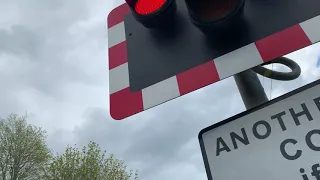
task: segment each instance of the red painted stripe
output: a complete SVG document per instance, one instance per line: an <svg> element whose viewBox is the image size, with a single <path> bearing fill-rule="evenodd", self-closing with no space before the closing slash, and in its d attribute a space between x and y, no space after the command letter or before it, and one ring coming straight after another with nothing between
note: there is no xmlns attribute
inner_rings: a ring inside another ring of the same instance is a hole
<svg viewBox="0 0 320 180"><path fill-rule="evenodd" d="M123 42L114 46L110 48L109 49L109 69L112 69L123 64L127 62L127 56L126 41Z"/></svg>
<svg viewBox="0 0 320 180"><path fill-rule="evenodd" d="M121 5L112 10L109 14L107 20L108 18L108 28L110 28L124 21L125 14L126 16L130 11L130 10L129 6L125 3Z"/></svg>
<svg viewBox="0 0 320 180"><path fill-rule="evenodd" d="M127 117L135 114L140 112L144 110L143 108L142 91L135 92L133 93L131 92L129 87L110 95L110 113L112 118L116 120L121 120Z"/></svg>
<svg viewBox="0 0 320 180"><path fill-rule="evenodd" d="M184 95L188 93L208 85L211 84L220 80L214 61L209 61L209 62L201 64L201 65L184 72L177 75L177 79L180 92L180 95Z"/></svg>
<svg viewBox="0 0 320 180"><path fill-rule="evenodd" d="M255 43L265 63L266 62L272 60L279 57L283 56L307 46L312 44L311 42L303 30L300 25L296 25L289 28L274 34L270 36L256 42Z"/></svg>

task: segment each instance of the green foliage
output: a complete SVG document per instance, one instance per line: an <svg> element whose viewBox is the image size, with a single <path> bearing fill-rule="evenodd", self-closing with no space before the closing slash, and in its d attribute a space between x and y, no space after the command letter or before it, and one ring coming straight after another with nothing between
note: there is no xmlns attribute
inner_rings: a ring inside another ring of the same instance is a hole
<svg viewBox="0 0 320 180"><path fill-rule="evenodd" d="M86 145L80 150L75 147L68 146L63 154L55 156L48 166L46 173L46 179L51 180L128 180L132 178L137 179L137 173L133 174L131 169L128 173L123 161L116 159L112 153L106 158L106 151L102 151L99 146L99 145L94 142L90 142L87 147Z"/></svg>
<svg viewBox="0 0 320 180"><path fill-rule="evenodd" d="M133 179L137 180L137 172L127 171L124 162L115 158L113 154L106 156L106 151L102 151L98 144L92 141L81 149L74 147L68 146L63 154L54 156L53 157L46 144L46 132L40 128L29 124L26 121L27 115L19 117L17 114L12 114L4 119L0 118L0 180L128 180Z"/></svg>
<svg viewBox="0 0 320 180"><path fill-rule="evenodd" d="M21 117L15 114L10 114L6 119L0 118L0 179L5 180L17 180L40 179L43 171L42 169L50 157L50 152L47 147L45 139L46 132L40 128L27 124L26 120L27 116L26 115Z"/></svg>

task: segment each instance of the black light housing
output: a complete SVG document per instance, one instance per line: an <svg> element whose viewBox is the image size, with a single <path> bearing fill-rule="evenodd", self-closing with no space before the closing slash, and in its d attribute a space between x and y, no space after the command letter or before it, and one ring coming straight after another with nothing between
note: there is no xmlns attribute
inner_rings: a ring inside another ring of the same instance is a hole
<svg viewBox="0 0 320 180"><path fill-rule="evenodd" d="M232 28L237 26L240 21L242 20L244 12L245 0L185 0L190 18L193 24L199 28L200 30L206 34L218 33L222 34L227 32L232 31Z"/></svg>
<svg viewBox="0 0 320 180"><path fill-rule="evenodd" d="M160 26L160 27L172 20L177 10L176 0L126 0L126 2L129 6L133 15L134 18L140 23L147 28L156 28Z"/></svg>

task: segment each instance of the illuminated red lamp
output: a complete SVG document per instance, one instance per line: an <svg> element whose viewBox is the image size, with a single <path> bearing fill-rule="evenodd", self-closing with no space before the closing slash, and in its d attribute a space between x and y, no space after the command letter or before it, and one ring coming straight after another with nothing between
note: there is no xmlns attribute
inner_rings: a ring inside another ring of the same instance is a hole
<svg viewBox="0 0 320 180"><path fill-rule="evenodd" d="M199 29L205 33L220 32L224 32L229 29L236 26L242 19L244 11L245 0L185 0L190 18L193 24L195 24Z"/></svg>
<svg viewBox="0 0 320 180"><path fill-rule="evenodd" d="M160 26L161 26L172 20L174 15L175 15L177 8L176 1L174 0L126 0L126 2L129 6L133 15L134 18L143 25L148 28L154 28Z"/></svg>

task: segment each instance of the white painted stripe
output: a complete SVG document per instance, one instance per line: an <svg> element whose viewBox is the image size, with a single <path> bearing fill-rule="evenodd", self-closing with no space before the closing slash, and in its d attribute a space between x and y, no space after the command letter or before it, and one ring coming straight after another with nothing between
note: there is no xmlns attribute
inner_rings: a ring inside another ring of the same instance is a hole
<svg viewBox="0 0 320 180"><path fill-rule="evenodd" d="M128 87L129 87L129 77L128 66L128 62L110 70L109 73L109 84L110 94L112 94Z"/></svg>
<svg viewBox="0 0 320 180"><path fill-rule="evenodd" d="M300 25L305 32L308 37L312 43L316 43L316 42L320 41L320 15L318 16L317 16L304 22L300 23Z"/></svg>
<svg viewBox="0 0 320 180"><path fill-rule="evenodd" d="M172 99L180 96L180 94L177 81L176 76L174 76L158 83L148 87L142 90L143 101L144 109L147 109L165 102Z"/></svg>
<svg viewBox="0 0 320 180"><path fill-rule="evenodd" d="M223 79L243 71L251 68L255 66L263 63L262 57L261 56L255 44L253 43L248 45L229 53L215 59L214 60L220 79Z"/></svg>
<svg viewBox="0 0 320 180"><path fill-rule="evenodd" d="M122 22L108 29L108 44L109 48L122 42L125 41L126 37L125 36L125 31L124 22Z"/></svg>

